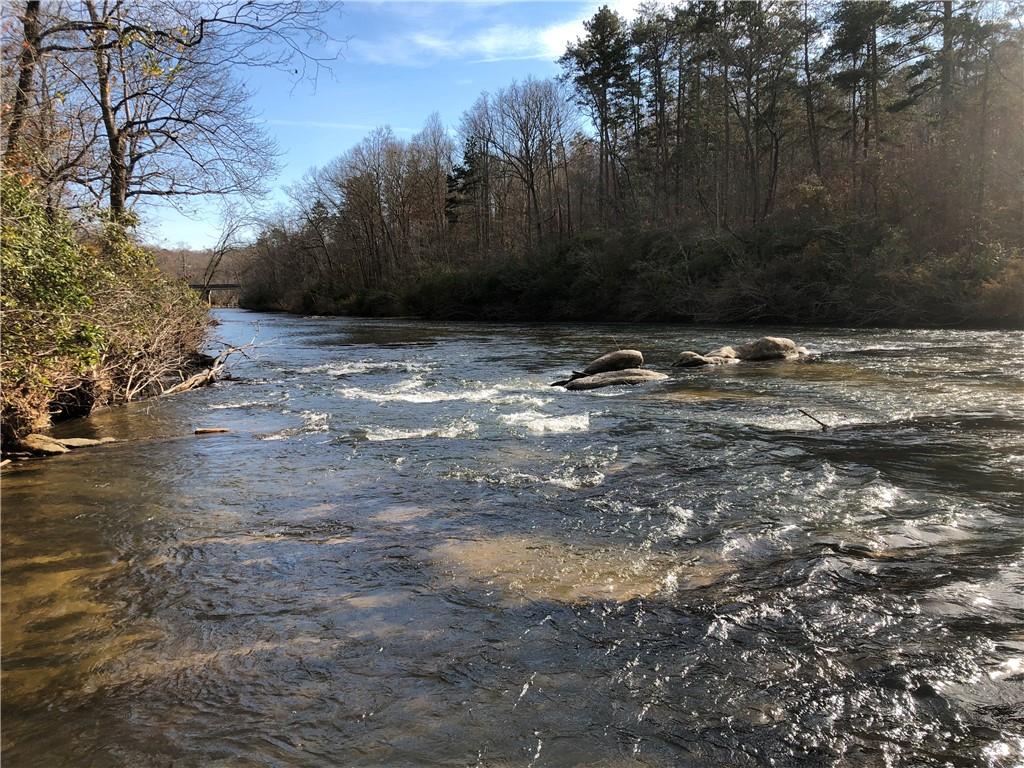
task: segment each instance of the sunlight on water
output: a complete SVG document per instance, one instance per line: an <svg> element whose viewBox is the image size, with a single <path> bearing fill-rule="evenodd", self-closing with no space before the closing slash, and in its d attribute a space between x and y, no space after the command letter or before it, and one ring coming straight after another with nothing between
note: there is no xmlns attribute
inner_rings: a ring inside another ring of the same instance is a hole
<svg viewBox="0 0 1024 768"><path fill-rule="evenodd" d="M707 586L727 577L732 569L726 561L694 562L694 558L684 564L670 555L617 548L599 548L592 545L567 543L547 537L524 537L510 535L488 540L452 541L436 547L430 554L453 571L453 580L467 587L480 583L505 591L508 595L527 600L574 602L593 600L607 600L622 602L638 597L645 597L670 588Z"/></svg>

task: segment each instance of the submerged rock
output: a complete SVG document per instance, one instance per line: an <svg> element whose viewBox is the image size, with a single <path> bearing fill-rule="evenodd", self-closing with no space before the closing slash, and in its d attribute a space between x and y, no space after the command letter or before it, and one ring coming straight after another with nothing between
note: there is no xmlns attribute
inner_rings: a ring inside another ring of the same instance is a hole
<svg viewBox="0 0 1024 768"><path fill-rule="evenodd" d="M17 442L16 449L39 455L56 455L69 452L69 448L66 447L59 442L47 436L39 434L29 434Z"/></svg>
<svg viewBox="0 0 1024 768"><path fill-rule="evenodd" d="M115 438L107 437L97 439L85 438L56 438L53 440L66 448L72 449L84 447L89 447L114 442L116 442Z"/></svg>
<svg viewBox="0 0 1024 768"><path fill-rule="evenodd" d="M621 385L631 385L668 379L666 374L639 368L627 368L629 369L607 371L587 376L583 376L569 381L565 385L566 389L573 391L594 389L608 386Z"/></svg>

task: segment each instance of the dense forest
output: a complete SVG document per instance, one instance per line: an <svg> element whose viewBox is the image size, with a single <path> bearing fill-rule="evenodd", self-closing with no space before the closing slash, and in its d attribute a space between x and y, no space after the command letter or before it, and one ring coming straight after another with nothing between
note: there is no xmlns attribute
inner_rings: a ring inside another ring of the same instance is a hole
<svg viewBox="0 0 1024 768"><path fill-rule="evenodd" d="M586 34L566 48L557 80L526 79L480 97L450 130L435 115L407 142L383 126L290 189L291 208L264 225L248 256L243 305L304 312L413 313L439 318L772 321L872 324L1020 325L1024 320L1024 33L1016 4L968 2L761 2L646 4L631 22L604 6L585 25Z"/></svg>

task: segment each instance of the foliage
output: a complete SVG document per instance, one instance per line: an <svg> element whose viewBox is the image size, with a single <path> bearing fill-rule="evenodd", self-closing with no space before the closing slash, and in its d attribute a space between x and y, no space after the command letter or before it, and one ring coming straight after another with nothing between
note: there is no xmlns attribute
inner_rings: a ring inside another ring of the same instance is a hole
<svg viewBox="0 0 1024 768"><path fill-rule="evenodd" d="M5 172L2 177L0 260L0 304L3 310L3 359L0 365L0 406L4 435L8 437L45 426L53 415L84 413L99 405L127 401L159 388L161 379L182 369L203 340L206 322L205 310L187 286L169 281L154 266L149 255L136 245L120 224L108 223L95 235L77 237L65 215L58 210L49 211L30 180Z"/></svg>
<svg viewBox="0 0 1024 768"><path fill-rule="evenodd" d="M382 128L292 189L293 209L263 231L243 278L245 303L299 311L418 312L434 316L533 319L667 319L868 323L984 324L1020 322L1017 264L1024 245L1024 200L1021 187L1024 35L1005 4L873 2L774 3L714 2L644 5L631 22L602 6L561 58L561 81L526 80L481 96L461 118L458 142L445 141L435 117L409 142Z"/></svg>

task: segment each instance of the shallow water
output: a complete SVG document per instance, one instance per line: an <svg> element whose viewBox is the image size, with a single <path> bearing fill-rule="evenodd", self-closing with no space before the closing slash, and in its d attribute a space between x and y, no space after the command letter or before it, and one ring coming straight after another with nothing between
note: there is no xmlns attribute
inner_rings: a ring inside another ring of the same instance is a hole
<svg viewBox="0 0 1024 768"><path fill-rule="evenodd" d="M216 334L232 343L257 338L257 350L234 370L241 380L60 425L60 435L113 436L125 441L8 469L3 475L3 759L6 766L224 765L693 766L1016 766L1024 763L1024 378L1022 333L602 326L508 326L290 317L225 310ZM619 346L640 348L671 380L646 386L571 393L545 386L599 354ZM666 367L680 350L714 348L771 331L796 338L815 353L809 360L679 371ZM196 437L197 426L225 426L231 433ZM833 426L825 433L798 408Z"/></svg>

